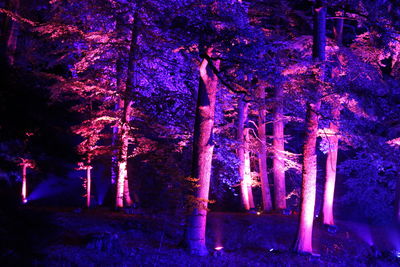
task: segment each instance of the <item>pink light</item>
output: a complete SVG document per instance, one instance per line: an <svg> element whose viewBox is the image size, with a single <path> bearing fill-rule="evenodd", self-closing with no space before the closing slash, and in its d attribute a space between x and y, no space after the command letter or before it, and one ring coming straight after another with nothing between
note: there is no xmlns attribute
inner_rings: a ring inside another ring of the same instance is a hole
<svg viewBox="0 0 400 267"><path fill-rule="evenodd" d="M27 199L23 199L22 203L23 202L25 204L29 201Z"/></svg>
<svg viewBox="0 0 400 267"><path fill-rule="evenodd" d="M218 246L214 248L214 250L219 251L223 249L223 247L222 246Z"/></svg>

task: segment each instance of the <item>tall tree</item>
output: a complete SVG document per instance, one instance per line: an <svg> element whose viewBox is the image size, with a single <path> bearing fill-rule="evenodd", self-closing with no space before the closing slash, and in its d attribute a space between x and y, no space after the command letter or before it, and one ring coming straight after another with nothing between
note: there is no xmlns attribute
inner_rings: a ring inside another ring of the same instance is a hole
<svg viewBox="0 0 400 267"><path fill-rule="evenodd" d="M272 206L270 190L269 185L267 165L267 147L266 124L266 119L265 96L265 89L263 86L259 86L258 91L258 96L260 103L259 102L258 119L258 131L259 143L260 143L258 155L259 163L259 168L261 184L261 189L263 206L263 210L268 212L272 210Z"/></svg>
<svg viewBox="0 0 400 267"><path fill-rule="evenodd" d="M194 134L193 149L192 177L197 180L197 187L194 194L196 204L189 217L186 232L186 241L192 254L201 255L207 255L208 253L205 242L206 238L206 224L208 200L210 181L212 158L214 146L213 136L214 118L216 97L218 82L218 78L212 68L219 68L219 60L211 61L213 47L205 47L203 51L207 56L207 58L203 58L199 69L200 77L196 110L196 114Z"/></svg>
<svg viewBox="0 0 400 267"><path fill-rule="evenodd" d="M329 125L329 128L326 134L327 141L329 147L327 152L325 181L323 202L322 211L323 220L323 224L328 225L334 225L333 206L335 188L338 151L340 117L341 103L337 96L332 96L330 102L331 116L332 120ZM343 18L337 18L333 30L336 43L340 48L342 46L343 36L343 30L344 22ZM342 11L336 13L340 16L344 15Z"/></svg>
<svg viewBox="0 0 400 267"><path fill-rule="evenodd" d="M239 161L239 174L241 178L241 195L243 208L246 210L249 210L254 207L254 203L252 191L252 183L250 165L249 136L248 125L247 127L248 119L248 115L249 103L245 101L243 97L239 99L238 108L237 133L237 140L239 144L239 148L237 150Z"/></svg>
<svg viewBox="0 0 400 267"><path fill-rule="evenodd" d="M286 194L285 171L285 166L284 143L284 128L283 105L283 87L278 84L275 87L275 105L273 113L273 155L273 166L274 188L274 194L275 208L279 210L286 209Z"/></svg>
<svg viewBox="0 0 400 267"><path fill-rule="evenodd" d="M313 47L313 57L316 62L320 64L319 80L311 98L312 100L307 102L305 140L304 138L303 151L302 188L301 197L301 203L300 220L298 230L297 239L295 245L295 251L302 253L312 253L312 236L314 216L316 189L317 161L316 150L316 141L318 133L318 121L319 111L321 103L319 95L324 77L325 45L326 47L326 8L324 0L317 0L314 9L314 24Z"/></svg>

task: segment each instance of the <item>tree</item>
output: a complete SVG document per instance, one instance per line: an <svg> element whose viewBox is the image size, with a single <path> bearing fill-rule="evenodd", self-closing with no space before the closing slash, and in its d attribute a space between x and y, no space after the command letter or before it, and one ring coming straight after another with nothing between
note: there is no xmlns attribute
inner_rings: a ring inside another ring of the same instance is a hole
<svg viewBox="0 0 400 267"><path fill-rule="evenodd" d="M213 150L214 146L213 135L215 104L218 82L218 78L213 71L213 65L217 70L219 67L219 60L211 61L213 49L212 47L204 47L204 52L209 58L203 58L199 69L200 75L200 81L196 109L195 129L194 131L192 177L197 180L198 187L194 196L197 203L189 217L186 233L186 237L187 243L192 254L203 255L207 255L208 253L205 242L205 231L211 170Z"/></svg>
<svg viewBox="0 0 400 267"><path fill-rule="evenodd" d="M263 210L268 212L272 210L272 206L271 197L268 178L267 161L267 145L266 126L266 122L265 93L265 89L263 86L259 86L258 99L261 102L258 111L258 131L259 145L260 143L258 155L259 161L259 168L261 184L261 189L263 205Z"/></svg>
<svg viewBox="0 0 400 267"><path fill-rule="evenodd" d="M302 253L312 253L312 237L314 214L316 191L316 179L317 169L316 142L318 131L318 119L321 102L319 96L320 89L317 88L323 85L319 84L313 93L313 101L309 101L307 104L306 121L306 129L303 147L303 159L302 182L301 203L300 220L295 248L296 251ZM313 48L313 59L321 64L319 82L322 83L324 78L324 69L323 62L325 61L326 29L326 7L324 1L317 1L314 10L314 25Z"/></svg>
<svg viewBox="0 0 400 267"><path fill-rule="evenodd" d="M245 210L249 210L255 207L254 202L252 191L252 183L250 165L249 137L248 120L248 115L249 103L242 98L240 98L238 105L237 138L239 145L237 152L239 160L239 174L241 178L241 193L242 203Z"/></svg>

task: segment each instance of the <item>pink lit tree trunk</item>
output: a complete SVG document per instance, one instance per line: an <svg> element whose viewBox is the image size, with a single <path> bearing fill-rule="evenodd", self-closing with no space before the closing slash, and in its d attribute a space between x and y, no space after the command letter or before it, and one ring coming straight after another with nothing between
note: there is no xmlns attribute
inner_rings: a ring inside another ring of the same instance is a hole
<svg viewBox="0 0 400 267"><path fill-rule="evenodd" d="M195 207L189 216L186 232L186 242L192 254L201 255L207 255L208 253L206 246L206 219L209 193L211 169L214 144L213 139L213 134L215 107L218 78L213 72L211 65L211 59L203 59L200 68L200 78L197 103L194 134L193 153L192 177L198 180L194 195L196 203ZM214 67L219 68L219 61L215 61ZM208 56L211 56L212 49L207 49Z"/></svg>
<svg viewBox="0 0 400 267"><path fill-rule="evenodd" d="M301 253L312 253L312 237L316 190L317 161L316 148L316 142L318 131L318 115L321 103L319 96L318 84L313 96L311 96L312 101L307 102L306 129L305 138L303 148L303 159L302 182L301 205L300 219L297 238L294 250ZM321 65L325 60L326 32L326 8L323 1L317 1L314 10L314 28L313 51L313 56L316 62L320 61ZM324 78L322 73L320 79ZM322 72L324 67L322 65Z"/></svg>
<svg viewBox="0 0 400 267"><path fill-rule="evenodd" d="M25 203L27 202L27 176L26 178L27 169L28 165L26 164L22 164L22 188L21 192L22 202Z"/></svg>
<svg viewBox="0 0 400 267"><path fill-rule="evenodd" d="M274 110L273 137L273 154L274 152L273 161L274 190L275 208L279 210L286 209L286 196L285 173L285 168L284 141L284 132L283 109L283 105L282 100L283 94L283 90L282 86L277 85L275 88L276 105Z"/></svg>
<svg viewBox="0 0 400 267"><path fill-rule="evenodd" d="M92 167L90 166L86 166L86 177L87 181L86 186L86 206L89 208L91 204L91 172Z"/></svg>
<svg viewBox="0 0 400 267"><path fill-rule="evenodd" d="M7 47L6 54L8 62L11 66L15 64L15 59L17 47L19 30L19 22L13 21L12 19L8 19L9 23L10 23L8 31L9 31L6 47ZM18 11L20 7L20 0L11 0L9 10L14 11L12 12L18 13Z"/></svg>
<svg viewBox="0 0 400 267"><path fill-rule="evenodd" d="M19 164L22 168L22 183L21 194L22 202L25 203L27 202L27 168L35 168L35 164L33 160L21 158L21 163Z"/></svg>
<svg viewBox="0 0 400 267"><path fill-rule="evenodd" d="M129 52L127 79L124 93L122 97L122 116L119 128L118 143L119 147L118 160L118 173L116 199L116 208L122 208L124 205L124 197L127 205L131 205L132 201L130 197L128 182L128 170L127 172L128 154L129 142L131 138L130 133L130 124L129 126L132 110L132 105L131 94L137 86L137 61L138 39L138 11L135 11L134 16L134 21L131 33L131 42Z"/></svg>
<svg viewBox="0 0 400 267"><path fill-rule="evenodd" d="M265 115L266 111L265 106L265 89L261 85L259 89L259 94L260 106L258 112L258 127L259 147L259 151L258 155L260 176L261 184L261 188L263 207L264 211L268 212L272 210L272 204L270 191L268 178L267 163L267 156L266 133L265 122L266 120Z"/></svg>
<svg viewBox="0 0 400 267"><path fill-rule="evenodd" d="M242 204L245 210L249 210L254 207L254 204L251 187L250 164L250 158L247 140L248 136L248 129L245 129L245 125L247 121L248 112L248 108L249 104L240 98L238 106L238 118L237 139L239 143L239 147L237 151L239 162L239 173L241 180L241 194Z"/></svg>
<svg viewBox="0 0 400 267"><path fill-rule="evenodd" d="M330 225L334 225L333 206L335 188L336 172L337 161L338 149L338 135L339 127L340 111L339 107L333 107L332 111L333 121L334 122L330 122L329 131L327 136L329 147L327 155L326 166L326 172L324 193L323 206L323 224Z"/></svg>
<svg viewBox="0 0 400 267"><path fill-rule="evenodd" d="M247 189L247 191L249 202L250 209L254 209L255 207L252 189L251 165L250 156L249 144L250 142L249 130L247 127L244 132L245 137L245 141L244 166L244 180L247 187L245 190Z"/></svg>
<svg viewBox="0 0 400 267"><path fill-rule="evenodd" d="M338 151L338 144L339 138L338 134L340 125L340 104L339 100L334 98L332 102L331 113L332 118L333 122L330 122L327 139L328 139L329 148L327 153L326 170L323 204L322 212L323 218L323 224L330 225L334 225L333 206L335 187L336 175L336 171ZM341 47L343 38L343 29L344 19L336 19L335 24L333 30L335 39L338 46ZM343 16L344 11L339 11L337 15Z"/></svg>

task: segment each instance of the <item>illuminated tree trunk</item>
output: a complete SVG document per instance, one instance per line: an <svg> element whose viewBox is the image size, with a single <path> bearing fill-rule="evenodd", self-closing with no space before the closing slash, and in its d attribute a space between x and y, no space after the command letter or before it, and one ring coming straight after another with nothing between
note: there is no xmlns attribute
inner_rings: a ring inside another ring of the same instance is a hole
<svg viewBox="0 0 400 267"><path fill-rule="evenodd" d="M267 163L267 158L266 133L265 122L266 120L265 115L266 111L264 103L265 103L265 89L260 86L259 91L260 104L258 116L258 126L259 146L260 144L258 156L259 160L259 166L261 185L261 189L263 206L263 210L268 212L272 210L272 204L270 191L268 178Z"/></svg>
<svg viewBox="0 0 400 267"><path fill-rule="evenodd" d="M274 152L273 161L274 189L274 194L275 208L279 210L280 209L286 209L286 196L285 173L285 161L284 148L284 132L283 109L283 105L282 101L283 93L283 88L279 85L275 87L276 106L274 110L273 137L273 154Z"/></svg>
<svg viewBox="0 0 400 267"><path fill-rule="evenodd" d="M194 134L192 176L194 179L198 179L198 186L195 190L194 196L196 200L197 205L191 212L188 221L186 232L186 242L192 254L201 255L208 255L205 241L206 227L206 221L209 191L213 151L214 146L213 137L214 117L216 96L218 80L217 76L214 74L211 66L207 59L203 59L200 68L200 78L197 103ZM219 60L214 63L215 68L219 68ZM210 57L211 49L208 49L207 53Z"/></svg>
<svg viewBox="0 0 400 267"><path fill-rule="evenodd" d="M323 219L323 224L330 225L334 225L333 206L335 188L336 174L338 147L339 135L338 137L340 118L340 104L338 99L334 99L332 105L331 115L333 120L330 124L327 138L328 140L329 147L327 155L326 168L326 172L324 192L323 205L322 211ZM335 23L334 30L334 35L336 42L338 46L342 46L343 26L343 19L337 19ZM343 16L343 11L339 11L337 15Z"/></svg>
<svg viewBox="0 0 400 267"><path fill-rule="evenodd" d="M87 178L86 191L87 189L86 195L87 199L86 200L86 206L89 208L91 204L91 175L91 171L92 167L91 166L87 166L86 169L87 175L86 180Z"/></svg>
<svg viewBox="0 0 400 267"><path fill-rule="evenodd" d="M247 127L244 132L245 138L245 143L244 164L244 178L247 188L244 189L248 191L247 192L249 201L250 210L255 208L253 195L252 188L251 167L250 156L249 143L250 141L249 130Z"/></svg>
<svg viewBox="0 0 400 267"><path fill-rule="evenodd" d="M8 18L7 19L9 23L8 35L6 47L6 54L8 62L11 66L15 64L15 58L16 54L17 46L19 31L19 26L18 22L12 20L12 19ZM20 0L11 0L9 10L11 10L17 14L20 7Z"/></svg>
<svg viewBox="0 0 400 267"><path fill-rule="evenodd" d="M22 164L22 188L21 192L22 202L25 203L27 202L27 179L26 175L27 171L27 164Z"/></svg>
<svg viewBox="0 0 400 267"><path fill-rule="evenodd" d="M248 103L241 99L240 98L238 108L238 122L237 139L239 143L239 147L237 151L239 160L239 173L241 180L241 194L242 204L245 210L249 210L254 207L254 204L251 187L250 164L250 158L247 140L248 136L248 129L245 129L245 125L247 121L248 111Z"/></svg>
<svg viewBox="0 0 400 267"><path fill-rule="evenodd" d="M118 127L116 126L112 128L112 144L111 144L113 149L111 158L111 184L115 184L117 180L118 168L118 150L116 150L114 149L117 145L118 141ZM117 104L115 109L118 110L119 108Z"/></svg>
<svg viewBox="0 0 400 267"><path fill-rule="evenodd" d="M321 102L318 95L319 92L318 85L312 98L316 99L307 103L306 126L305 138L303 148L302 192L301 197L301 206L300 219L297 238L295 245L295 251L303 253L312 253L312 236L314 215L316 188L317 163L316 148L316 142L318 131L318 115ZM313 52L313 56L317 63L319 60L322 64L325 60L326 30L326 9L322 1L317 1L314 11L314 29ZM319 77L323 80L323 74Z"/></svg>
<svg viewBox="0 0 400 267"><path fill-rule="evenodd" d="M118 142L119 146L118 165L117 194L116 192L116 207L121 209L124 205L124 197L127 205L131 205L132 201L130 197L128 182L128 174L127 170L128 156L128 152L130 137L130 127L129 125L131 116L132 108L131 94L137 86L137 61L138 39L138 11L135 11L134 16L134 21L131 33L131 42L129 52L127 79L124 93L122 97L122 101L123 105L121 122L119 128L119 138Z"/></svg>
<svg viewBox="0 0 400 267"><path fill-rule="evenodd" d="M326 138L328 139L329 149L327 154L326 167L326 172L324 193L323 206L323 223L327 225L334 225L333 208L333 204L335 188L336 172L337 161L338 149L338 136L339 126L340 112L339 107L333 107L332 113L334 121L330 123L328 135Z"/></svg>

